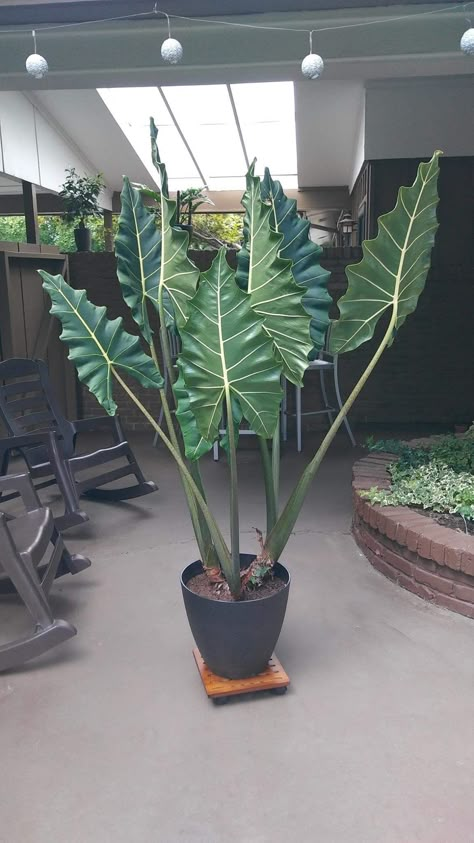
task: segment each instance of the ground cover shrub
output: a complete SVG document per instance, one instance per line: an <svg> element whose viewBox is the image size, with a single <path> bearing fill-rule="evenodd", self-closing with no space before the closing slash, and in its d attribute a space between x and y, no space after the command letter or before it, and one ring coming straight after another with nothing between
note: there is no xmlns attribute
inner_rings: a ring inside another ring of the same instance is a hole
<svg viewBox="0 0 474 843"><path fill-rule="evenodd" d="M396 505L420 507L438 513L448 513L460 516L466 520L474 521L474 436L470 435L461 438L453 436L440 437L428 444L413 446L397 440L368 441L369 450L394 453L399 458L387 467L392 480L390 489L381 489L374 487L362 493L370 502L382 505Z"/></svg>

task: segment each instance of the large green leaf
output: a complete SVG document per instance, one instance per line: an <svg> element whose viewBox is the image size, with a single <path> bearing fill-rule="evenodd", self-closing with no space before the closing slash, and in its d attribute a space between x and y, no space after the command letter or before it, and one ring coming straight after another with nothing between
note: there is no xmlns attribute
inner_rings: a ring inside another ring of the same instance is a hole
<svg viewBox="0 0 474 843"><path fill-rule="evenodd" d="M235 276L226 261L225 249L221 249L209 270L202 275L198 292L190 304L188 321L181 333L182 349L180 358L193 412L202 435L210 442L216 439L222 414L223 400L228 406L233 396L240 405L243 415L257 434L270 438L277 424L281 395L280 377L281 369L274 358L272 341L263 329L262 321L251 307L249 296L235 284Z"/></svg>
<svg viewBox="0 0 474 843"><path fill-rule="evenodd" d="M283 258L279 254L283 239L283 235L272 230L271 225L272 208L262 202L259 178L254 175L254 163L247 175L247 188L242 201L246 212L244 220L245 245L238 255L237 281L242 288L248 291L253 309L264 319L264 327L274 343L277 360L281 362L284 375L295 384L300 384L308 364L308 355L313 350L309 332L310 318L302 304L304 288L296 284L291 271L291 261Z"/></svg>
<svg viewBox="0 0 474 843"><path fill-rule="evenodd" d="M125 176L123 180L123 188L121 194L121 212L115 242L115 252L117 260L117 273L122 290L122 295L147 342L151 342L152 335L147 312L147 299L150 295L150 290L155 289L159 282L160 268L160 233L157 227L154 215L144 206L140 190L131 185L130 180Z"/></svg>
<svg viewBox="0 0 474 843"><path fill-rule="evenodd" d="M392 308L396 315L391 342L407 316L415 310L419 296L423 290L430 264L430 255L438 225L436 211L438 202L437 185L440 152L436 151L430 162L420 164L415 182L412 186L400 188L395 209L379 218L379 229L376 238L362 243L363 257L359 263L347 267L348 287L346 294L339 300L340 319L333 324L330 341L331 351L335 354L353 350L372 337L377 323L384 312Z"/></svg>
<svg viewBox="0 0 474 843"><path fill-rule="evenodd" d="M173 390L176 398L176 416L178 420L183 437L186 457L191 460L199 459L211 449L213 445L213 441L206 440L202 435L197 425L195 417L191 409L189 395L184 379L182 371L182 363L178 360L178 369L179 375L173 386Z"/></svg>
<svg viewBox="0 0 474 843"><path fill-rule="evenodd" d="M121 198L122 206L116 240L117 272L125 300L129 307L146 340L151 342L151 332L146 309L146 299L150 300L158 311L162 309L167 327L172 328L176 323L179 329L186 321L188 303L195 292L200 272L188 257L189 233L174 226L176 211L176 202L169 199L165 164L160 163L156 140L156 129L152 123L152 157L159 174L161 189L159 193L161 228L157 226L155 216L143 203L143 188L133 186L125 176Z"/></svg>
<svg viewBox="0 0 474 843"><path fill-rule="evenodd" d="M45 271L39 270L45 291L49 294L52 302L51 313L61 321L63 328L60 338L69 346L69 357L75 364L80 380L84 382L100 403L110 415L114 415L117 406L113 398L113 375L114 369L122 375L130 375L137 379L142 386L150 388L162 388L164 384L163 378L151 358L143 352L139 338L124 331L121 317L111 320L106 317L106 307L97 306L88 301L85 290L75 290L68 285L61 275L52 276Z"/></svg>
<svg viewBox="0 0 474 843"><path fill-rule="evenodd" d="M331 273L319 264L324 250L309 238L309 221L301 218L298 214L296 201L288 198L284 193L280 182L272 179L269 169L267 167L261 186L262 199L272 206L271 226L284 236L280 248L280 257L292 260L291 269L295 282L307 289L301 301L305 309L311 315L310 332L313 348L310 354L310 359L315 359L324 345L329 322L329 310L332 304L332 298L327 289Z"/></svg>
<svg viewBox="0 0 474 843"><path fill-rule="evenodd" d="M175 322L180 331L187 319L189 302L196 290L199 278L199 270L187 255L189 244L189 233L182 229L175 227L177 207L177 202L169 199L166 166L161 162L157 145L157 129L152 119L150 123L152 159L160 178L160 195L161 199L160 210L161 220L160 243L158 252L159 268L159 276L150 286L148 294L159 310L162 305L167 315L167 323L169 327Z"/></svg>

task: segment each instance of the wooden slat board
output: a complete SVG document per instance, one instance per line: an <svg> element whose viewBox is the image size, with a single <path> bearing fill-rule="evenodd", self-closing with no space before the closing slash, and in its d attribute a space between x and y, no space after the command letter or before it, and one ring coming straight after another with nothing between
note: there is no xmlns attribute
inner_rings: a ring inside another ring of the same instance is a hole
<svg viewBox="0 0 474 843"><path fill-rule="evenodd" d="M204 687L209 698L216 699L238 695L263 691L280 690L286 689L291 681L276 656L273 654L265 671L257 676L241 679L227 679L216 675L209 670L202 657L198 648L194 648L193 653Z"/></svg>

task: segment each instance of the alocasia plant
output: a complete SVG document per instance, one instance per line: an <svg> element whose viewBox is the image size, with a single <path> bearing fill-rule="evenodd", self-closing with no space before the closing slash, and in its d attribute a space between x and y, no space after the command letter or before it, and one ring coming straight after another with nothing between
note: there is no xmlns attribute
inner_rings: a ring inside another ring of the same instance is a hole
<svg viewBox="0 0 474 843"><path fill-rule="evenodd" d="M124 332L120 320L107 321L105 310L88 302L84 291L73 291L61 277L40 272L53 304L51 312L63 322L62 338L68 345L79 376L110 415L116 411L112 385L118 381L144 414L175 459L182 480L203 564L213 582L226 582L235 600L250 583L255 588L282 554L319 465L342 422L386 348L415 306L425 283L436 227L438 151L429 162L420 165L414 186L401 188L395 209L379 219L378 237L364 244L362 262L347 268L348 290L339 303L340 319L332 325L331 342L333 352L348 352L372 337L377 320L386 312L389 316L386 331L368 366L297 483L281 513L278 500L278 431L282 376L300 384L309 360L322 346L329 321L328 273L320 266L320 249L308 240L308 224L299 218L294 204L266 171L263 184L250 168L243 202L245 209L245 244L239 256L237 273L229 267L224 249L218 253L210 269L202 274L187 256L188 233L176 227L176 204L169 196L165 165L159 159L153 120L151 124L152 158L159 173L160 191L156 193L161 213L153 214L144 202L144 191L124 179L122 209L116 245L118 273L123 295L140 330L148 354L142 350L139 339ZM245 419L260 439L267 510L267 534L255 562L242 573L240 563L237 438L240 420ZM226 415L226 441L230 470L230 549L208 507L198 462L218 438L221 416ZM160 389L167 429L162 429L128 383L132 377L146 387ZM159 356L148 315L148 303L158 311L161 354L170 381L175 412L169 404L159 366ZM179 330L182 346L176 368L171 364L168 327Z"/></svg>

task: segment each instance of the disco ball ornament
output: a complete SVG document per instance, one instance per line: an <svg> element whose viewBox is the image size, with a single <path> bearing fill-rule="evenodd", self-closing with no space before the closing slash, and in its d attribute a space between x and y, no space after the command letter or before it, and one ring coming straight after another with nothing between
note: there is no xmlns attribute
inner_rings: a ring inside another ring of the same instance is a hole
<svg viewBox="0 0 474 843"><path fill-rule="evenodd" d="M324 69L324 62L320 55L310 53L302 60L301 69L303 76L309 79L316 79L320 77Z"/></svg>
<svg viewBox="0 0 474 843"><path fill-rule="evenodd" d="M180 42L174 38L168 37L163 43L161 47L161 55L163 60L171 64L176 64L180 62L183 56L183 48Z"/></svg>
<svg viewBox="0 0 474 843"><path fill-rule="evenodd" d="M48 72L48 64L45 58L38 54L34 53L27 58L25 64L27 72L36 79L42 79Z"/></svg>
<svg viewBox="0 0 474 843"><path fill-rule="evenodd" d="M474 56L474 28L472 27L465 31L460 41L460 48L465 54L470 56Z"/></svg>

